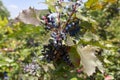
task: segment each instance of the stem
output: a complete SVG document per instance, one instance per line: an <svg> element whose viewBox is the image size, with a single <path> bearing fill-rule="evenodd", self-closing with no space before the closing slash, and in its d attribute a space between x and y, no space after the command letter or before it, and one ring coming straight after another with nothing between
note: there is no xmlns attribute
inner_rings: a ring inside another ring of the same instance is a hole
<svg viewBox="0 0 120 80"><path fill-rule="evenodd" d="M63 25L63 29L66 27L69 22L70 22L71 18L76 11L76 7L77 5L75 3L73 10L65 24Z"/></svg>

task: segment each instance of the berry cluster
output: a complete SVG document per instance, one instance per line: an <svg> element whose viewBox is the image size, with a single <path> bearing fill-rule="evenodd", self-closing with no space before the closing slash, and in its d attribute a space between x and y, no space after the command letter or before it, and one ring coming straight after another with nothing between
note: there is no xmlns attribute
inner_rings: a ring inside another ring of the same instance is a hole
<svg viewBox="0 0 120 80"><path fill-rule="evenodd" d="M45 25L45 29L50 30L51 32L51 38L53 38L49 40L49 44L45 45L44 45L42 53L44 57L45 60L46 58L47 62L55 61L53 62L55 62L59 60L63 60L65 62L70 66L73 66L72 62L70 61L69 52L69 48L71 47L64 44L63 45L63 41L65 41L67 37L66 35L75 36L80 30L80 26L78 25L80 25L79 21L81 21L77 18L72 16L77 12L77 7L81 6L80 5L80 0L77 0L77 2L70 6L70 10L67 8L63 8L67 10L64 13L65 10L62 11L64 12L58 12L60 11L58 10L57 10L59 6L61 6L60 3L57 5L56 6L57 9L56 8L56 13L50 13L42 17L43 22ZM66 22L62 21L61 22L61 18L64 18ZM66 13L69 16L70 17L66 17ZM62 2L61 0L58 1Z"/></svg>
<svg viewBox="0 0 120 80"><path fill-rule="evenodd" d="M25 73L29 73L31 75L36 75L38 70L40 69L40 67L37 63L31 62L33 63L30 63L24 66L24 69L23 69Z"/></svg>
<svg viewBox="0 0 120 80"><path fill-rule="evenodd" d="M58 28L58 23L56 21L57 13L54 13L50 14L46 14L44 17L43 15L41 19L44 21L45 26L46 27L44 28L49 30L53 28Z"/></svg>
<svg viewBox="0 0 120 80"><path fill-rule="evenodd" d="M4 80L9 80L8 74L9 73L5 71L3 74L4 74Z"/></svg>
<svg viewBox="0 0 120 80"><path fill-rule="evenodd" d="M66 33L69 33L71 35L69 36L74 36L80 31L79 20L80 19L75 19L75 20L71 22L68 24L67 25L65 28Z"/></svg>
<svg viewBox="0 0 120 80"><path fill-rule="evenodd" d="M66 38L66 34L63 32L57 31L59 30L54 30L53 34L52 32L51 34L52 40L53 38L54 45L62 45L62 40L65 40Z"/></svg>
<svg viewBox="0 0 120 80"><path fill-rule="evenodd" d="M42 52L43 56L44 54L44 59L48 60L46 61L48 62L52 61L56 62L60 60L64 61L66 63L70 66L73 66L72 62L70 61L69 52L70 47L63 45L59 45L55 46L54 43L51 43L47 45L44 45L44 50Z"/></svg>

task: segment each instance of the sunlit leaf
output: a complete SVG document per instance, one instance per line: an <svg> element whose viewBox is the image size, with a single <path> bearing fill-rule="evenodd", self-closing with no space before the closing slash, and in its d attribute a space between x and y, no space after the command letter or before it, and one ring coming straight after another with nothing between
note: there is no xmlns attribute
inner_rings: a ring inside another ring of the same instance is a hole
<svg viewBox="0 0 120 80"><path fill-rule="evenodd" d="M56 11L55 4L57 0L46 0L46 2L48 6L48 8L52 11L50 12L55 12Z"/></svg>
<svg viewBox="0 0 120 80"><path fill-rule="evenodd" d="M19 79L28 80L38 80L38 77L25 75L26 74L21 74L19 78Z"/></svg>
<svg viewBox="0 0 120 80"><path fill-rule="evenodd" d="M81 13L76 13L76 17L80 18L81 20L86 21L93 24L98 24L95 20L89 17L86 17L80 14Z"/></svg>
<svg viewBox="0 0 120 80"><path fill-rule="evenodd" d="M118 0L103 0L105 2L109 2L107 3L111 2L109 3L114 3Z"/></svg>
<svg viewBox="0 0 120 80"><path fill-rule="evenodd" d="M104 61L105 63L109 64L113 64L113 63L109 61L109 60L105 58Z"/></svg>
<svg viewBox="0 0 120 80"><path fill-rule="evenodd" d="M13 33L13 32L12 28L8 27L6 29L8 33Z"/></svg>
<svg viewBox="0 0 120 80"><path fill-rule="evenodd" d="M71 79L69 80L78 80L76 77Z"/></svg>
<svg viewBox="0 0 120 80"><path fill-rule="evenodd" d="M4 61L0 61L0 67L5 66L9 66L9 63Z"/></svg>
<svg viewBox="0 0 120 80"><path fill-rule="evenodd" d="M97 3L91 8L94 10L101 10L103 8L103 4L98 2L99 3Z"/></svg>
<svg viewBox="0 0 120 80"><path fill-rule="evenodd" d="M8 19L6 17L2 20L0 20L0 26L2 27L7 26L8 22ZM1 18L1 17L0 16L0 18Z"/></svg>
<svg viewBox="0 0 120 80"><path fill-rule="evenodd" d="M97 0L88 0L85 4L86 8L90 8L99 1Z"/></svg>
<svg viewBox="0 0 120 80"><path fill-rule="evenodd" d="M95 35L95 34L90 32L86 32L84 35L83 39L86 41L96 40L97 42L99 40L99 36Z"/></svg>
<svg viewBox="0 0 120 80"><path fill-rule="evenodd" d="M88 0L85 4L86 8L88 8L94 10L101 10L103 8L103 4L100 2L98 1L100 0Z"/></svg>
<svg viewBox="0 0 120 80"><path fill-rule="evenodd" d="M8 58L6 58L5 61L11 63L9 62L13 62L13 60Z"/></svg>
<svg viewBox="0 0 120 80"><path fill-rule="evenodd" d="M73 41L72 36L71 38L68 34L67 36L66 43L68 46L71 46L75 45Z"/></svg>
<svg viewBox="0 0 120 80"><path fill-rule="evenodd" d="M58 0L46 0L46 3L51 4L56 2Z"/></svg>
<svg viewBox="0 0 120 80"><path fill-rule="evenodd" d="M100 61L95 55L96 52L95 52L97 49L98 48L88 45L84 47L82 47L78 45L77 48L78 53L80 54L81 59L81 63L83 66L84 71L83 69L83 71L89 76L93 74L94 73L95 73L96 66L103 74L104 70L104 69L101 62Z"/></svg>

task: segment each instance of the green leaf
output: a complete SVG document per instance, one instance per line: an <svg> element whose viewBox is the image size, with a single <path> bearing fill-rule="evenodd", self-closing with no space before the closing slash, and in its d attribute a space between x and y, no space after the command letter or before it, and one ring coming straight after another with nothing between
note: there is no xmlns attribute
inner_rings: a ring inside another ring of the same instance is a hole
<svg viewBox="0 0 120 80"><path fill-rule="evenodd" d="M118 0L104 0L102 1L110 3L114 3Z"/></svg>
<svg viewBox="0 0 120 80"><path fill-rule="evenodd" d="M56 11L55 4L55 2L58 0L46 0L46 4L47 2L48 8L52 11L50 12L55 12Z"/></svg>
<svg viewBox="0 0 120 80"><path fill-rule="evenodd" d="M46 3L51 4L57 1L58 0L46 0Z"/></svg>
<svg viewBox="0 0 120 80"><path fill-rule="evenodd" d="M13 60L8 58L5 58L5 61L10 63L14 61Z"/></svg>
<svg viewBox="0 0 120 80"><path fill-rule="evenodd" d="M69 53L70 59L71 60L75 67L79 67L80 63L80 56L78 52L77 51L77 47L75 46L71 46L70 49Z"/></svg>
<svg viewBox="0 0 120 80"><path fill-rule="evenodd" d="M38 77L30 76L21 74L20 76L20 80L22 77L22 80L38 80Z"/></svg>
<svg viewBox="0 0 120 80"><path fill-rule="evenodd" d="M27 57L30 53L30 51L29 53L30 49L24 49L21 51L21 55L25 57Z"/></svg>
<svg viewBox="0 0 120 80"><path fill-rule="evenodd" d="M101 10L103 8L103 4L100 2L98 1L100 0L88 0L85 4L86 8L94 10Z"/></svg>
<svg viewBox="0 0 120 80"><path fill-rule="evenodd" d="M85 4L86 8L91 8L94 4L98 2L98 0L88 0Z"/></svg>
<svg viewBox="0 0 120 80"><path fill-rule="evenodd" d="M56 10L55 6L53 5L48 5L49 7L47 8L49 8L51 12L55 12Z"/></svg>
<svg viewBox="0 0 120 80"><path fill-rule="evenodd" d="M104 62L107 64L114 64L107 59L107 58L104 58Z"/></svg>
<svg viewBox="0 0 120 80"><path fill-rule="evenodd" d="M9 63L4 61L0 61L0 67L5 66L9 66Z"/></svg>
<svg viewBox="0 0 120 80"><path fill-rule="evenodd" d="M83 21L81 24L81 26L83 26L87 28L93 27L92 26L92 24L86 21Z"/></svg>
<svg viewBox="0 0 120 80"><path fill-rule="evenodd" d="M75 77L71 79L69 80L79 80Z"/></svg>
<svg viewBox="0 0 120 80"><path fill-rule="evenodd" d="M66 45L71 46L75 45L73 41L72 37L69 36L71 35L67 35L67 37L66 42L65 40Z"/></svg>
<svg viewBox="0 0 120 80"><path fill-rule="evenodd" d="M85 16L81 15L81 13L79 12L76 13L76 17L81 19L81 20L83 20L83 23L80 23L84 25L91 26L91 23L96 25L99 24L93 19L89 17L85 17ZM84 23L84 24L83 23Z"/></svg>
<svg viewBox="0 0 120 80"><path fill-rule="evenodd" d="M99 36L98 36L91 32L86 32L84 35L83 39L86 41L96 40L97 42L99 40Z"/></svg>
<svg viewBox="0 0 120 80"><path fill-rule="evenodd" d="M82 44L85 45L90 45L95 46L106 49L111 49L107 47L106 47L103 42L104 41L95 41L93 40L89 41L85 41L84 39L80 39L82 40L79 40L78 45ZM112 49L113 48L114 50L114 47L110 48Z"/></svg>
<svg viewBox="0 0 120 80"><path fill-rule="evenodd" d="M81 59L81 63L83 66L84 71L83 69L83 71L89 76L90 76L94 73L95 73L96 66L103 74L104 70L104 69L101 62L100 61L95 55L96 53L97 47L95 47L88 45L84 47L81 47L79 44L77 47L78 54L79 52Z"/></svg>

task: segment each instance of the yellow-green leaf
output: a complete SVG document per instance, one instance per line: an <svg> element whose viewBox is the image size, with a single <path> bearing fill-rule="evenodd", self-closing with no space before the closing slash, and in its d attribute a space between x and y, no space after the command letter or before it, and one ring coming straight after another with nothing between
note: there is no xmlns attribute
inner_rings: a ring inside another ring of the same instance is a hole
<svg viewBox="0 0 120 80"><path fill-rule="evenodd" d="M99 1L97 0L88 0L85 4L86 8L90 8Z"/></svg>
<svg viewBox="0 0 120 80"><path fill-rule="evenodd" d="M118 0L104 0L104 2L109 2L107 3L111 2L109 3L114 3Z"/></svg>

